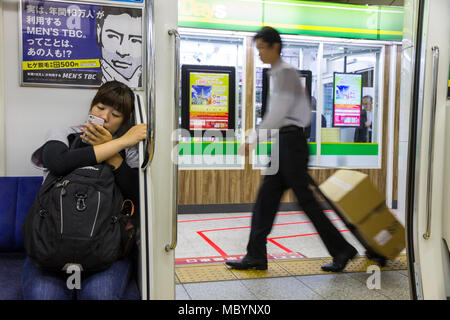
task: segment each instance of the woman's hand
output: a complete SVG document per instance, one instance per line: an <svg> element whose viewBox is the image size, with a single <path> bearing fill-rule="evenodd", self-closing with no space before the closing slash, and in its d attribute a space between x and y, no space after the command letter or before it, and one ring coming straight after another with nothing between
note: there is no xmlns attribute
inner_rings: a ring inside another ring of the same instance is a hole
<svg viewBox="0 0 450 320"><path fill-rule="evenodd" d="M119 138L120 139L122 140L126 147L131 147L135 145L139 142L147 138L147 125L146 123L142 123L134 126L129 129L126 133Z"/></svg>
<svg viewBox="0 0 450 320"><path fill-rule="evenodd" d="M94 146L108 142L112 140L112 136L110 132L102 126L94 122L90 123L86 123L84 128L80 130L84 133L81 137L83 140L89 143Z"/></svg>
<svg viewBox="0 0 450 320"><path fill-rule="evenodd" d="M94 151L96 158L98 164L104 161L108 161L116 168L120 165L121 161L123 161L118 153L122 150L133 146L147 137L147 127L145 123L131 127L123 136L116 139L94 146Z"/></svg>

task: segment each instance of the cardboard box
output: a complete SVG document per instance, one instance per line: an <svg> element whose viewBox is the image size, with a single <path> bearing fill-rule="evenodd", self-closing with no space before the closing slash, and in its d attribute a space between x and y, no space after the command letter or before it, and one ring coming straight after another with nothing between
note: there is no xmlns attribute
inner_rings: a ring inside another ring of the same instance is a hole
<svg viewBox="0 0 450 320"><path fill-rule="evenodd" d="M364 220L369 213L381 204L384 203L385 197L379 193L370 181L368 175L357 171L345 170L339 170L319 186L320 189L329 200L333 201L334 205L339 209L341 213L345 215L348 222L355 225Z"/></svg>
<svg viewBox="0 0 450 320"><path fill-rule="evenodd" d="M371 248L376 252L391 260L395 258L405 247L405 230L401 223L397 220L386 206L384 203L374 210L360 223L356 227L360 235Z"/></svg>
<svg viewBox="0 0 450 320"><path fill-rule="evenodd" d="M405 247L405 232L404 228L388 209L385 204L385 198L374 186L370 181L368 175L357 171L345 170L339 170L319 186L320 189L325 195L337 208L344 217L346 221L355 227L358 234L367 244L371 249L389 259L394 259Z"/></svg>

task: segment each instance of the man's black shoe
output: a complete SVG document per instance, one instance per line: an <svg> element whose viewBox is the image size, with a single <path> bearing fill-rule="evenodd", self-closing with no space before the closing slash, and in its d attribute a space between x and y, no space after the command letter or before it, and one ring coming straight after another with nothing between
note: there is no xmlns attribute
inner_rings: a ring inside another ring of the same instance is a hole
<svg viewBox="0 0 450 320"><path fill-rule="evenodd" d="M250 269L259 270L267 270L267 261L255 260L245 258L239 261L230 261L226 262L226 265L234 269L241 270L246 270Z"/></svg>
<svg viewBox="0 0 450 320"><path fill-rule="evenodd" d="M352 252L351 253L333 258L333 262L332 263L321 266L321 267L323 271L334 272L340 272L344 270L348 262L356 256L357 252L357 250L353 248Z"/></svg>

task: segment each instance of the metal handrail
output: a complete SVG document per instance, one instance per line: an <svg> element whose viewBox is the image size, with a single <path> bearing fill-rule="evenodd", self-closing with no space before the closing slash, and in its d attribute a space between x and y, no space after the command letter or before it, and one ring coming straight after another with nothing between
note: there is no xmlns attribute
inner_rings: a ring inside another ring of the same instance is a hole
<svg viewBox="0 0 450 320"><path fill-rule="evenodd" d="M148 109L147 116L148 114L146 147L145 149L146 153L141 168L144 169L149 165L150 165L153 159L155 151L156 122L155 109L155 83L155 68L156 66L155 61L154 38L155 40L154 31L154 1L146 1L145 10L147 26L146 35L146 48L145 55L147 70L146 75L145 88L146 98ZM149 80L147 77L150 75Z"/></svg>
<svg viewBox="0 0 450 320"><path fill-rule="evenodd" d="M174 157L178 157L178 147L177 149L178 142L177 135L172 135L173 145L172 150L174 150L173 169L173 181L172 192L173 196L172 209L173 216L172 217L172 239L171 243L166 245L165 249L167 252L176 248L177 242L178 210L178 160ZM179 95L180 87L179 89L180 79L180 64L179 60L180 54L180 35L176 29L172 29L168 31L169 36L174 36L175 41L174 68L174 109L173 127L175 131L178 127L179 105Z"/></svg>
<svg viewBox="0 0 450 320"><path fill-rule="evenodd" d="M430 123L429 144L429 148L430 160L428 164L427 189L427 218L426 231L423 235L424 239L426 240L430 239L431 235L432 202L431 201L432 193L433 173L434 151L435 120L436 116L437 92L438 73L439 55L439 47L433 46L431 49L433 53L432 60L432 93Z"/></svg>

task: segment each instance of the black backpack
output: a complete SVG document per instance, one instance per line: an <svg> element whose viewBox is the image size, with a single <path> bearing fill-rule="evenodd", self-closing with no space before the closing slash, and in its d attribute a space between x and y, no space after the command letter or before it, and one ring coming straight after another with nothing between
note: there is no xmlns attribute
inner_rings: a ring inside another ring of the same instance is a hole
<svg viewBox="0 0 450 320"><path fill-rule="evenodd" d="M70 264L80 264L83 271L100 271L106 269L113 263L128 254L133 245L136 231L130 216L134 207L129 199L124 202L121 192L116 184L111 166L105 163L79 168L65 176L57 177L49 173L27 215L23 228L25 250L28 256L43 269L56 271L63 270ZM71 149L80 144L80 138L78 134L71 145Z"/></svg>

